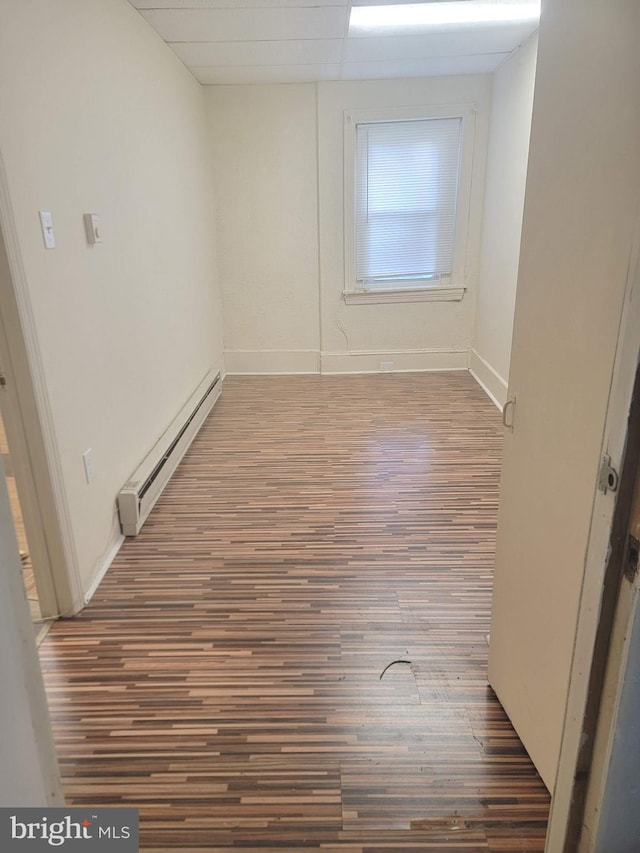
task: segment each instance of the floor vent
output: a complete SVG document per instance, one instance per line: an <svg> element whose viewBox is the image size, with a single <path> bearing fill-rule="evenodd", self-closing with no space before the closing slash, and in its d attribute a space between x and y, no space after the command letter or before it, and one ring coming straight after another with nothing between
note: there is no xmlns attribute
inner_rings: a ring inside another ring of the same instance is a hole
<svg viewBox="0 0 640 853"><path fill-rule="evenodd" d="M122 489L118 496L118 509L122 533L126 536L136 536L174 471L199 430L202 424L220 395L222 382L219 372L212 381L209 372L189 400Z"/></svg>

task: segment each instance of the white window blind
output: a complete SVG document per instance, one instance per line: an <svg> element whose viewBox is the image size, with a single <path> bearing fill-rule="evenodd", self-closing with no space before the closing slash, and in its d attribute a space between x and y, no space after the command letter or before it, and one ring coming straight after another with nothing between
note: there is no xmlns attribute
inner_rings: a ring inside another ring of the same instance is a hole
<svg viewBox="0 0 640 853"><path fill-rule="evenodd" d="M362 290L393 290L450 285L454 253L456 213L460 165L462 118L457 118L429 119L364 123L356 125L355 178L355 267L357 287Z"/></svg>

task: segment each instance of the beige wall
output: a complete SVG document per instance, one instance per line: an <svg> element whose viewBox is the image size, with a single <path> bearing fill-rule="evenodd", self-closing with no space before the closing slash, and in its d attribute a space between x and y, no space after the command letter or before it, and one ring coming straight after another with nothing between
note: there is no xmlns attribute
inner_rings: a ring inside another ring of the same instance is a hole
<svg viewBox="0 0 640 853"><path fill-rule="evenodd" d="M293 85L219 86L205 88L217 206L216 221L224 321L225 361L228 372L264 371L315 372L318 368L319 333L318 298L316 98L314 84Z"/></svg>
<svg viewBox="0 0 640 853"><path fill-rule="evenodd" d="M525 188L537 52L537 33L496 70L493 78L490 132L488 148L479 281L473 342L470 354L470 369L501 406L505 403L507 391Z"/></svg>
<svg viewBox="0 0 640 853"><path fill-rule="evenodd" d="M208 369L222 367L220 317L215 290L211 196L207 174L209 166L201 88L126 0L32 0L28 3L3 3L0 7L0 148L5 164L16 228L43 364L84 590L90 587L119 534L114 521L116 494ZM91 248L86 244L82 216L86 211L101 215L104 242ZM40 208L52 211L58 248L45 251L37 217ZM92 447L97 475L91 485L85 482L81 453Z"/></svg>
<svg viewBox="0 0 640 853"><path fill-rule="evenodd" d="M487 75L400 80L322 83L318 85L318 118L322 342L322 369L327 372L378 370L381 360L394 362L395 369L466 368L475 308L491 78ZM466 293L462 302L423 302L419 303L345 306L342 295L344 289L343 192L343 115L345 110L441 105L442 104L476 104L474 159L466 266Z"/></svg>
<svg viewBox="0 0 640 853"><path fill-rule="evenodd" d="M489 678L548 787L554 786L566 707L580 596L585 576L585 565L618 333L640 198L640 52L637 47L640 7L634 0L549 0L543 5L524 212L509 391L516 398L514 431L505 436L489 665Z"/></svg>
<svg viewBox="0 0 640 853"><path fill-rule="evenodd" d="M224 302L225 361L229 372L317 372L379 370L380 360L392 360L396 369L466 368L471 339L476 293L491 79L488 75L464 77L321 84L210 87L206 93L216 196L220 278ZM344 288L343 223L343 110L360 108L474 103L476 107L473 183L467 261L467 292L463 301L376 305L345 305L341 295Z"/></svg>

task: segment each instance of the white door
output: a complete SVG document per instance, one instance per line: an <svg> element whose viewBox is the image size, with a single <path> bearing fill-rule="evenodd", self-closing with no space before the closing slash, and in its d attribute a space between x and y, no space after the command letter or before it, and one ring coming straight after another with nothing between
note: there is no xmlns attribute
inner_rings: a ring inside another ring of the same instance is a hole
<svg viewBox="0 0 640 853"><path fill-rule="evenodd" d="M550 791L554 788L566 710L581 595L621 316L628 280L640 186L640 57L636 35L640 30L640 4L626 0L562 0L543 2L508 397L517 400L507 413L514 426L505 436L488 678Z"/></svg>
<svg viewBox="0 0 640 853"><path fill-rule="evenodd" d="M22 570L5 481L3 464L0 458L0 679L3 687L0 693L0 754L2 758L0 769L0 806L60 806L64 804L61 791L44 690L22 577Z"/></svg>

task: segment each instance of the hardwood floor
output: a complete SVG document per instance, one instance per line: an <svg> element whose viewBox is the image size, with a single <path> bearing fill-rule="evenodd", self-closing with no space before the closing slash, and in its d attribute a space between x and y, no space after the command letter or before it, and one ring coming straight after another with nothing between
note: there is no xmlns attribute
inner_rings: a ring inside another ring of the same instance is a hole
<svg viewBox="0 0 640 853"><path fill-rule="evenodd" d="M353 853L408 850L507 853L543 851L549 796L485 679L501 441L500 415L468 373L227 378L223 395L137 539L126 541L89 607L74 620L57 622L40 649L68 803L140 806L142 850L339 851Z"/></svg>

